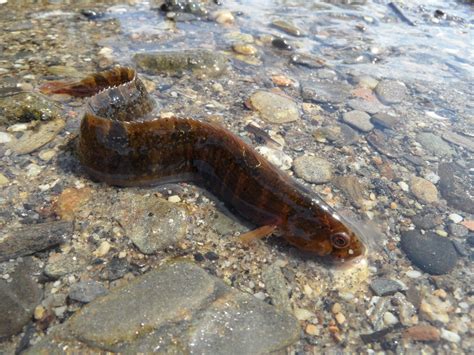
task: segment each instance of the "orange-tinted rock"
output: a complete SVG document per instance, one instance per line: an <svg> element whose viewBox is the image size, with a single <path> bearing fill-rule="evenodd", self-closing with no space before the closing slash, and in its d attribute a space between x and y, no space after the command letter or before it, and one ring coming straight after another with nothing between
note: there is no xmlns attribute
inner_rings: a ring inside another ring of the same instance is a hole
<svg viewBox="0 0 474 355"><path fill-rule="evenodd" d="M407 338L417 341L440 341L440 331L436 328L430 325L416 325L405 330L404 335Z"/></svg>
<svg viewBox="0 0 474 355"><path fill-rule="evenodd" d="M63 220L70 220L74 219L75 214L77 210L81 207L90 199L92 192L91 188L85 187L83 188L66 188L59 196L56 202L55 207L56 214Z"/></svg>

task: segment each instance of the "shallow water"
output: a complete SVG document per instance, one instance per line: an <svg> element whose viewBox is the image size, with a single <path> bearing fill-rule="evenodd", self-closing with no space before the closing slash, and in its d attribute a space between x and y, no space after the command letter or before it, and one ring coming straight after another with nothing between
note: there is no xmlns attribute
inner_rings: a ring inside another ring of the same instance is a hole
<svg viewBox="0 0 474 355"><path fill-rule="evenodd" d="M0 227L7 230L74 216L75 236L61 247L34 253L35 275L43 275L43 269L61 257L81 259L84 249L88 266L65 272L56 278L41 276L42 304L53 316L27 316L24 329L0 344L5 353L52 339L43 331L65 322L84 305L66 298L70 287L79 280L100 279L111 289L167 261L182 257L197 261L205 269L236 288L276 306L278 298L262 280L262 270L270 266L282 271L283 289L289 290L285 307L295 313L301 327L301 338L288 347L288 353L354 352L369 353L470 353L474 349L472 292L474 164L474 87L473 4L450 0L412 1L398 6L412 24L399 17L387 1L308 1L298 0L226 1L218 7L211 0L204 8L232 12L228 23L178 13L172 22L159 8L160 1L8 1L0 4L0 109ZM76 79L118 64L134 66L133 54L199 48L219 52L228 58L227 72L219 76L204 69L203 76L182 68L158 74L146 69L138 71L148 89L160 103L162 116L191 117L220 123L257 148L270 148L267 156L356 224L370 247L367 262L352 268L329 268L275 238L244 249L232 238L249 228L217 203L193 185L181 184L145 189L116 189L90 180L83 172L74 152L74 138L77 134L84 101L54 94L41 112L62 112L54 127L44 126L36 111L19 117L14 110L21 91L34 92L47 81ZM126 226L133 218L122 216L113 206L127 206L127 201L142 201L143 195L180 200L190 216L181 222L188 232L178 244L147 256L142 251ZM248 104L252 94L261 89L289 97L297 104L297 120L272 124L259 109ZM295 161L305 156L325 158L331 167L328 179L319 181L311 172L324 169L308 160L309 173L300 172ZM129 263L129 272L117 280L103 276L103 270L118 256ZM374 281L387 279L402 282L398 290L379 296L374 289ZM272 25L278 19L291 22L304 36L293 36ZM244 56L231 49L234 44L250 44L256 53ZM2 277L8 281L10 271L20 259L0 263ZM293 49L289 51L278 49L271 41L282 37ZM313 55L311 64L294 63L292 55ZM381 93L381 82L395 83L395 92ZM106 240L112 249L102 256L96 248ZM250 135L249 124L259 126L263 132ZM33 149L34 140L46 139L44 145ZM61 199L71 198L62 211L58 206ZM430 339L415 338L428 328ZM352 120L347 114L352 111L365 111ZM41 128L55 132L48 140ZM403 237L411 229L416 237ZM210 251L219 256L204 258ZM412 251L427 250L424 256ZM376 118L379 113L392 116Z"/></svg>

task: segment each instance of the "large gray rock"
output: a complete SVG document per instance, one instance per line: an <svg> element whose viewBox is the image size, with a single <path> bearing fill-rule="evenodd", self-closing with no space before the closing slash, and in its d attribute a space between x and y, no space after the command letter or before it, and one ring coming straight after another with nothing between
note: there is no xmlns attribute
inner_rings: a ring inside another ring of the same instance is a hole
<svg viewBox="0 0 474 355"><path fill-rule="evenodd" d="M41 300L42 292L39 286L30 276L33 271L33 266L30 259L26 259L25 261L19 264L11 275L11 281L0 279L0 315L0 339L5 338L18 333L31 319L35 308Z"/></svg>
<svg viewBox="0 0 474 355"><path fill-rule="evenodd" d="M55 351L59 343L68 343L71 348L133 353L140 352L212 354L255 354L268 353L287 347L298 339L300 330L298 322L292 315L281 311L251 296L229 287L191 262L177 261L149 272L85 306L70 318L64 325L57 328L45 339L33 347L28 352Z"/></svg>

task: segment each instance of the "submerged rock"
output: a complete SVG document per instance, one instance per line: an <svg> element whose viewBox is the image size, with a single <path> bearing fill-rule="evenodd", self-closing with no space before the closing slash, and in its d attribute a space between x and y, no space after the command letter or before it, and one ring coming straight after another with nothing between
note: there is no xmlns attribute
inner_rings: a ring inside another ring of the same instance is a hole
<svg viewBox="0 0 474 355"><path fill-rule="evenodd" d="M348 84L341 82L316 82L307 82L302 84L302 95L303 99L312 101L317 102L325 103L329 102L334 104L339 103L345 102L351 95L351 91L352 87Z"/></svg>
<svg viewBox="0 0 474 355"><path fill-rule="evenodd" d="M264 91L257 91L251 95L248 101L249 106L259 112L263 119L269 122L280 124L295 121L299 119L299 111L296 103L288 97L270 92Z"/></svg>
<svg viewBox="0 0 474 355"><path fill-rule="evenodd" d="M303 179L308 182L319 184L326 183L332 179L332 165L325 159L312 156L305 155L298 158L294 160L294 170L297 176Z"/></svg>
<svg viewBox="0 0 474 355"><path fill-rule="evenodd" d="M277 28L282 31L288 34L298 37L304 36L304 34L302 30L301 30L293 24L284 20L276 20L272 22L272 26Z"/></svg>
<svg viewBox="0 0 474 355"><path fill-rule="evenodd" d="M189 49L191 50L173 51L166 51L142 53L138 53L134 55L133 59L140 69L153 74L163 73L178 74L184 71L189 71L198 76L205 77L215 77L224 73L227 68L227 58L219 52L202 49Z"/></svg>
<svg viewBox="0 0 474 355"><path fill-rule="evenodd" d="M442 197L446 199L449 205L471 214L474 209L474 200L472 196L474 196L474 190L471 183L472 179L467 172L455 163L440 163L438 170L438 174L440 178L439 187Z"/></svg>
<svg viewBox="0 0 474 355"><path fill-rule="evenodd" d="M406 86L402 83L398 81L384 80L379 82L375 89L376 94L382 103L387 104L394 104L402 102L406 96L407 90Z"/></svg>
<svg viewBox="0 0 474 355"><path fill-rule="evenodd" d="M29 350L29 354L49 350L59 342L69 341L74 346L97 348L108 351L129 353L144 352L155 352L165 349L169 353L211 353L216 354L233 353L252 354L273 352L287 347L298 339L300 330L299 324L293 316L268 305L254 297L231 288L199 267L189 262L178 261L151 271L135 279L123 287L114 290L106 296L99 298L85 306L70 318L64 325L57 328L42 341Z"/></svg>
<svg viewBox="0 0 474 355"><path fill-rule="evenodd" d="M434 233L429 233L422 235L416 230L402 232L401 241L401 247L412 263L427 273L434 275L440 275L445 274L452 270L456 264L458 259L458 255L451 241L445 237L441 237Z"/></svg>

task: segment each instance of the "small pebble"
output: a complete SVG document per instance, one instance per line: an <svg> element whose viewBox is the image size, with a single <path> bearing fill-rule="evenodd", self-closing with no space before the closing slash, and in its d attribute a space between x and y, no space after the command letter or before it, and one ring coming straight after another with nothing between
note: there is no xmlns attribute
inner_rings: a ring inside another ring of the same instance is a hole
<svg viewBox="0 0 474 355"><path fill-rule="evenodd" d="M9 183L9 179L7 177L0 173L0 186L1 186L5 185Z"/></svg>
<svg viewBox="0 0 474 355"><path fill-rule="evenodd" d="M414 279L418 278L422 276L422 273L420 271L414 270L410 270L406 272L406 276L412 279Z"/></svg>
<svg viewBox="0 0 474 355"><path fill-rule="evenodd" d="M219 255L212 251L210 251L206 253L205 252L204 257L207 259L211 261L214 261L219 259Z"/></svg>
<svg viewBox="0 0 474 355"><path fill-rule="evenodd" d="M402 191L407 192L409 191L409 187L408 184L402 181L398 182L398 184L402 190Z"/></svg>
<svg viewBox="0 0 474 355"><path fill-rule="evenodd" d="M315 315L313 312L311 312L308 310L300 308L295 308L294 310L294 314L297 319L301 321L307 320L312 318L316 316Z"/></svg>
<svg viewBox="0 0 474 355"><path fill-rule="evenodd" d="M435 342L440 340L440 331L436 327L429 325L423 325L419 324L421 325L416 325L406 329L404 333L404 337L417 341L435 341Z"/></svg>
<svg viewBox="0 0 474 355"><path fill-rule="evenodd" d="M449 233L454 236L457 237L465 237L469 232L469 230L464 226L460 224L450 224L448 227Z"/></svg>
<svg viewBox="0 0 474 355"><path fill-rule="evenodd" d="M336 322L340 325L344 324L346 320L346 317L341 313L339 313L335 315Z"/></svg>
<svg viewBox="0 0 474 355"><path fill-rule="evenodd" d="M448 217L451 221L455 223L459 223L463 221L463 217L458 214L453 213L448 216Z"/></svg>
<svg viewBox="0 0 474 355"><path fill-rule="evenodd" d="M285 40L281 38L276 38L272 40L272 45L276 48L283 50L292 51L293 49L293 47Z"/></svg>
<svg viewBox="0 0 474 355"><path fill-rule="evenodd" d="M316 336L319 335L319 331L318 327L312 324L308 324L305 329L306 333L310 335Z"/></svg>
<svg viewBox="0 0 474 355"><path fill-rule="evenodd" d="M10 142L12 140L12 136L9 134L5 132L0 132L0 144L2 144Z"/></svg>
<svg viewBox="0 0 474 355"><path fill-rule="evenodd" d="M234 23L235 21L235 19L233 15L230 11L225 10L214 12L212 16L217 23L222 24L230 25Z"/></svg>
<svg viewBox="0 0 474 355"><path fill-rule="evenodd" d="M398 323L398 319L393 313L389 312L385 312L383 316L384 322L387 326L390 326Z"/></svg>
<svg viewBox="0 0 474 355"><path fill-rule="evenodd" d="M249 56L255 55L257 52L257 50L253 45L249 44L235 44L231 46L234 52L244 55Z"/></svg>
<svg viewBox="0 0 474 355"><path fill-rule="evenodd" d="M295 172L297 176L309 182L317 184L322 184L328 182L332 179L333 173L333 169L331 164L325 159L307 155L303 155L303 156L296 158L293 163L293 167Z"/></svg>
<svg viewBox="0 0 474 355"><path fill-rule="evenodd" d="M97 249L95 250L94 255L97 257L102 257L104 256L110 251L111 247L110 243L107 241L103 241Z"/></svg>
<svg viewBox="0 0 474 355"><path fill-rule="evenodd" d="M410 188L413 194L422 202L429 204L438 202L438 191L435 185L429 181L419 177L414 176L410 181Z"/></svg>
<svg viewBox="0 0 474 355"><path fill-rule="evenodd" d="M168 201L173 203L177 203L181 202L181 198L177 195L173 195L168 197Z"/></svg>
<svg viewBox="0 0 474 355"><path fill-rule="evenodd" d="M443 328L441 330L441 338L449 342L458 343L461 341L461 337L458 334Z"/></svg>
<svg viewBox="0 0 474 355"><path fill-rule="evenodd" d="M38 155L40 159L44 161L48 161L52 159L56 154L56 151L51 149L49 150L41 151Z"/></svg>
<svg viewBox="0 0 474 355"><path fill-rule="evenodd" d="M335 314L340 313L342 311L342 307L340 303L334 303L334 304L331 309L332 313Z"/></svg>
<svg viewBox="0 0 474 355"><path fill-rule="evenodd" d="M370 121L370 116L365 112L356 110L352 110L354 111L347 112L343 114L343 121L353 127L359 130L364 132L368 132L372 130L374 127L372 123Z"/></svg>
<svg viewBox="0 0 474 355"><path fill-rule="evenodd" d="M39 305L35 307L34 312L34 319L38 320L43 319L44 316L46 312L46 309L41 305Z"/></svg>

